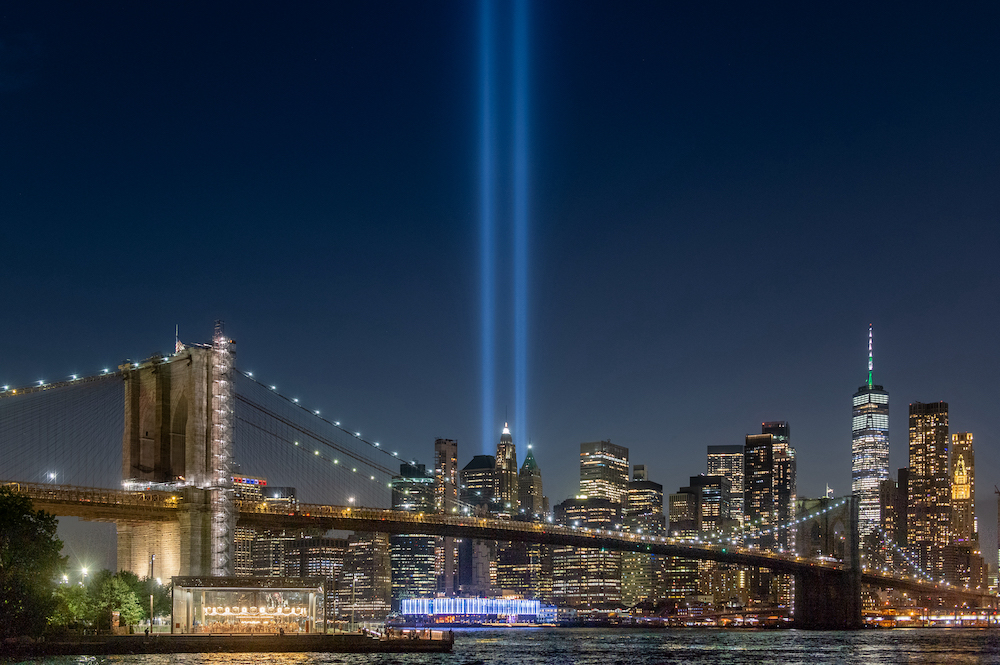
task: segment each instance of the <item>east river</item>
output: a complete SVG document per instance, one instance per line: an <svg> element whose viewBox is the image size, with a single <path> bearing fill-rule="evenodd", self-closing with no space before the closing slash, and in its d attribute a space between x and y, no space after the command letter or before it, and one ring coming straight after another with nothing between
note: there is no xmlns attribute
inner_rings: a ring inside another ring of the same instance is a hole
<svg viewBox="0 0 1000 665"><path fill-rule="evenodd" d="M415 654L206 654L47 658L36 662L51 665L261 665L268 662L278 665L405 665L414 664L467 665L654 665L665 663L734 664L772 663L817 665L826 663L849 664L888 663L1000 663L1000 629L903 629L844 632L807 632L788 630L734 630L672 629L656 630L588 628L576 629L540 629L458 630L452 654L419 655Z"/></svg>

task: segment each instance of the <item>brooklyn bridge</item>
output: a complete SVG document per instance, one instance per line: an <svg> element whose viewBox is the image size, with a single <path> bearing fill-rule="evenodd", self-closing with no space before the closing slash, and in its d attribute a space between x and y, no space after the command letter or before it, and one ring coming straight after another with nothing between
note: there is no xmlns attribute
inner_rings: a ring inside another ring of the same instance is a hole
<svg viewBox="0 0 1000 665"><path fill-rule="evenodd" d="M768 569L795 578L794 620L799 627L851 628L860 626L862 586L891 589L978 606L993 606L996 599L980 591L931 582L911 571L866 570L862 565L858 544L856 503L851 496L827 502L822 510L803 514L776 528L809 530L834 517L844 525L849 541L843 557L808 557L796 552L775 553L737 546L739 540L726 537L687 539L496 518L461 511L452 515L389 510L389 482L400 462L400 454L283 395L235 366L235 346L218 324L211 344L176 344L172 351L86 376L16 388L5 385L0 393L0 481L31 497L36 507L56 515L116 524L118 567L142 574L153 555L163 576L221 576L233 574L236 527L361 531L395 534L422 534L493 541L534 543L645 553ZM233 474L266 475L275 485L296 486L299 502L287 505L237 500L232 489Z"/></svg>

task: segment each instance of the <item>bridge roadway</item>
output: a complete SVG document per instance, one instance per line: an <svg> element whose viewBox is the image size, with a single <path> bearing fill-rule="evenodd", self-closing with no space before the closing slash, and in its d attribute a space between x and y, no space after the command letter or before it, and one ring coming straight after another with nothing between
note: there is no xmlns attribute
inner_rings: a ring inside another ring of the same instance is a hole
<svg viewBox="0 0 1000 665"><path fill-rule="evenodd" d="M528 522L472 516L458 516L356 507L298 503L292 508L270 503L237 501L238 524L269 529L305 528L348 531L364 531L394 534L420 534L501 541L511 541L637 552L729 563L742 566L766 568L778 573L810 576L843 575L849 568L840 562L805 558L792 554L773 553L727 545L696 543L687 540L608 530L568 527L546 523ZM185 503L179 493L158 490L134 491L16 482L1 482L30 497L36 508L56 515L77 517L86 520L139 522L177 519ZM977 603L991 596L978 590L925 582L909 577L864 570L861 575L861 583L881 588L892 588L929 596L946 596Z"/></svg>

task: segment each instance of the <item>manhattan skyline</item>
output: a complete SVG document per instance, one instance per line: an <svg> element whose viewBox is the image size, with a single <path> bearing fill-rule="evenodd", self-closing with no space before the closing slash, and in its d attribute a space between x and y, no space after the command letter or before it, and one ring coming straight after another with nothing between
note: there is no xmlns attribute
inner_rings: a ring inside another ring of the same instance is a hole
<svg viewBox="0 0 1000 665"><path fill-rule="evenodd" d="M787 420L794 429L800 496L849 493L851 480L850 394L867 379L866 326L877 329L876 381L891 393L889 471L906 465L906 403L947 401L952 431L974 433L983 552L995 541L992 485L1000 479L997 438L997 243L1000 95L989 66L1000 48L987 30L997 19L994 6L949 11L868 9L863 23L846 7L698 8L554 2L530 5L531 165L527 434L553 503L577 492L575 452L581 442L611 439L669 490L704 470L707 445L737 445L765 421ZM375 4L285 8L279 13L236 5L78 8L34 3L10 9L0 35L0 117L5 121L0 262L7 272L0 384L19 385L88 373L171 349L175 323L185 341L207 341L212 320L222 318L239 345L238 365L290 395L429 464L435 438L458 439L460 467L482 451L477 188L477 6ZM506 408L515 408L509 213L501 210L498 266L496 434Z"/></svg>

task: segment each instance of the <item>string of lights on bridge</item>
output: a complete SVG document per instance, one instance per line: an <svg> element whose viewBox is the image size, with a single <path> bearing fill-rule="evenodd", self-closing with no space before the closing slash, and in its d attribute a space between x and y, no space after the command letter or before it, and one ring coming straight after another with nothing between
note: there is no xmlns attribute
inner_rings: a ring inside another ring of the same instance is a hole
<svg viewBox="0 0 1000 665"><path fill-rule="evenodd" d="M260 386L271 391L275 395L285 400L291 405L337 429L373 449L397 460L401 459L397 451L390 452L382 447L380 442L367 439L363 437L360 431L353 431L343 426L340 421L331 420L321 415L321 410L308 408L300 403L299 398L293 398L279 392L276 385L265 383L255 378L252 372L234 368L236 372ZM314 454L321 459L328 459L317 450ZM336 458L329 459L335 464L340 464ZM413 465L419 462L415 459L411 459ZM294 445L300 445L296 441Z"/></svg>
<svg viewBox="0 0 1000 665"><path fill-rule="evenodd" d="M801 523L812 519L842 506L846 503L846 498L812 512L795 517L784 523L770 526L766 529L760 530L755 529L765 525L764 517L754 521L732 527L728 532L717 531L701 536L682 537L682 539L699 543L710 544L736 543L737 536L742 535L760 536L787 530Z"/></svg>
<svg viewBox="0 0 1000 665"><path fill-rule="evenodd" d="M909 564L917 574L917 577L921 577L925 580L932 583L934 582L933 576L923 569L919 565L911 556L890 539L889 535L879 527L876 526L876 529L885 544L890 546L894 551L902 556ZM941 580L942 584L943 583L951 587L950 583Z"/></svg>
<svg viewBox="0 0 1000 665"><path fill-rule="evenodd" d="M278 391L276 385L264 383L253 377L253 373L235 368L236 372L265 388L305 412L380 452L395 459L402 459L397 451L390 452L382 447L380 442L367 439L358 431L353 431L342 425L340 421L331 420L322 416L320 410L308 408L301 404L299 398L291 398ZM61 381L52 382L42 379L37 380L34 384L16 387L12 388L9 384L0 386L0 395L8 392L14 395L21 393L33 392L41 388L53 388L72 383L95 379L110 378L121 373L121 369L113 370L103 367L98 374L90 375L71 374ZM163 354L158 358L154 355L149 361L158 360L169 363L175 354ZM133 368L139 368L142 363L128 361ZM413 458L412 463L417 464L417 460Z"/></svg>

